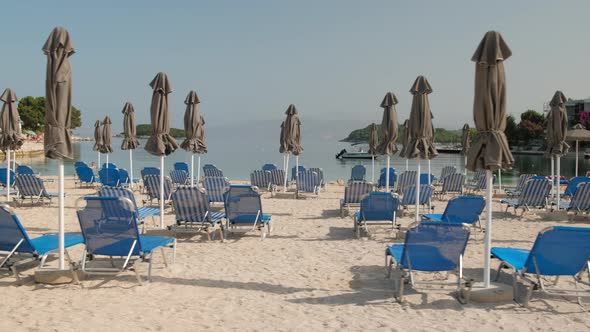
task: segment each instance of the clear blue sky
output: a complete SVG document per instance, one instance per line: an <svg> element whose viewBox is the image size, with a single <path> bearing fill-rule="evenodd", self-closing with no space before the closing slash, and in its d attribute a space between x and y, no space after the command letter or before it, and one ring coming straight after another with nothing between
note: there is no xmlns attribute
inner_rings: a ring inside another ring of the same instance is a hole
<svg viewBox="0 0 590 332"><path fill-rule="evenodd" d="M287 106L292 102L299 108L303 123L337 118L346 122L358 120L360 125L380 121L382 111L378 107L385 92L392 91L397 95L400 121L407 118L411 99L408 90L418 74L426 75L432 86L431 103L436 127L459 128L465 121L472 123L472 109L474 66L470 58L485 32L492 29L500 31L514 53L506 63L509 113L518 114L530 107L539 111L557 88L563 90L567 97L584 98L590 95L588 78L590 51L590 2L586 1L215 1L56 1L11 1L3 5L0 82L0 88L12 87L18 96L44 95L45 59L41 48L52 28L59 24L69 30L77 52L71 59L73 70L73 103L83 111L83 134L89 134L92 123L108 114L115 119L115 131L120 124L121 110L126 100L135 104L138 123L147 122L151 91L148 84L158 71L166 71L174 87L171 102L174 126L182 127L183 101L190 88L196 90L202 102L201 109L208 125L220 128L224 123L239 124L249 119L257 121L280 121Z"/></svg>

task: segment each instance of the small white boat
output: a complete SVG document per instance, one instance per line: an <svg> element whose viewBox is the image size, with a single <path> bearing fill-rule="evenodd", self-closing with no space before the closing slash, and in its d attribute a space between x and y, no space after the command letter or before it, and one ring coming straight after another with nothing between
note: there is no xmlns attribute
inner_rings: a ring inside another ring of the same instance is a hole
<svg viewBox="0 0 590 332"><path fill-rule="evenodd" d="M339 159L372 159L373 156L370 153L362 151L351 152L347 152L346 149L342 149L337 155L336 153L336 158Z"/></svg>

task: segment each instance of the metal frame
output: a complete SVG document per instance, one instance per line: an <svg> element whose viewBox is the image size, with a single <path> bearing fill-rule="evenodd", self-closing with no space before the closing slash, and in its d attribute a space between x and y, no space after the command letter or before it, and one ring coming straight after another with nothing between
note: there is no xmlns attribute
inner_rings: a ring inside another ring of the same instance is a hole
<svg viewBox="0 0 590 332"><path fill-rule="evenodd" d="M261 240L264 240L267 235L270 236L272 227L271 226L271 221L269 220L265 222L262 219L261 211L258 209L255 221L252 225L248 223L232 223L226 215L226 225L223 229L223 234L224 238L228 238L228 233L246 233L251 231L258 230L261 232Z"/></svg>

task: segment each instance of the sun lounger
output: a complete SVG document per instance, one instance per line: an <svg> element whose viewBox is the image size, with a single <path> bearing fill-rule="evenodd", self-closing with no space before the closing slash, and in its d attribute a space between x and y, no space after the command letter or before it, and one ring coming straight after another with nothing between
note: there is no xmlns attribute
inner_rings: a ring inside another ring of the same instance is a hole
<svg viewBox="0 0 590 332"><path fill-rule="evenodd" d="M396 222L396 214L399 204L399 199L394 197L390 192L371 192L362 199L360 205L360 210L355 213L353 219L353 233L357 239L361 237L361 231L363 231L367 234L369 234L368 225L387 225L391 226L391 231L399 229L399 226Z"/></svg>
<svg viewBox="0 0 590 332"><path fill-rule="evenodd" d="M116 187L102 186L99 192L100 196L109 197L127 198L132 202L135 209L137 213L137 217L139 221L142 226L142 234L145 230L146 222L145 222L148 217L151 217L153 222L155 216L160 217L160 208L148 207L149 206L138 207L133 192L128 189L120 187Z"/></svg>
<svg viewBox="0 0 590 332"><path fill-rule="evenodd" d="M222 177L205 177L203 182L203 186L205 190L210 203L219 202L224 203L224 193L228 190L230 186L230 182L226 178Z"/></svg>
<svg viewBox="0 0 590 332"><path fill-rule="evenodd" d="M528 181L525 185L519 197L515 199L503 199L499 202L506 205L506 214L511 206L512 206L516 215L517 209L523 209L521 216L526 212L533 208L544 209L547 205L547 198L551 189L551 185L549 180L545 178L546 179L533 179Z"/></svg>
<svg viewBox="0 0 590 332"><path fill-rule="evenodd" d="M344 218L344 211L347 210L349 211L352 208L360 206L361 199L368 194L373 191L373 184L363 181L349 181L344 191L344 198L340 200L340 216Z"/></svg>
<svg viewBox="0 0 590 332"><path fill-rule="evenodd" d="M578 301L581 305L581 297L590 297L590 290L579 288L577 275L590 267L588 261L590 257L590 228L559 226L547 227L539 233L531 249L495 247L491 249L491 255L501 261L496 278L500 276L500 270L504 267L510 267L513 272L513 283L514 299L517 299L518 286L517 281L521 280L529 284L528 290L523 303L526 307L534 289L549 295L568 296L578 297ZM575 284L575 289L548 287L544 276L571 276Z"/></svg>
<svg viewBox="0 0 590 332"><path fill-rule="evenodd" d="M350 181L364 181L365 179L366 174L366 170L365 166L361 165L356 165L352 167L351 172Z"/></svg>
<svg viewBox="0 0 590 332"><path fill-rule="evenodd" d="M255 231L256 230L260 231L262 240L271 233L271 215L263 213L260 194L253 189L252 186L244 185L232 185L224 195L225 203L226 225L224 229L226 239L227 233Z"/></svg>
<svg viewBox="0 0 590 332"><path fill-rule="evenodd" d="M222 221L225 217L225 213L212 211L210 207L209 202L205 189L192 186L181 186L172 194L172 200L176 216L176 224L168 227L175 232L198 232L205 231L209 239L211 239L210 233L216 229L218 229L223 241L223 232Z"/></svg>
<svg viewBox="0 0 590 332"><path fill-rule="evenodd" d="M31 204L38 203L45 203L46 200L48 204L52 204L51 203L52 198L60 196L57 194L59 193L47 192L44 183L42 179L36 175L25 175L16 175L15 181L16 187L18 190L18 196L20 199L20 204L22 204L26 198L30 198Z"/></svg>

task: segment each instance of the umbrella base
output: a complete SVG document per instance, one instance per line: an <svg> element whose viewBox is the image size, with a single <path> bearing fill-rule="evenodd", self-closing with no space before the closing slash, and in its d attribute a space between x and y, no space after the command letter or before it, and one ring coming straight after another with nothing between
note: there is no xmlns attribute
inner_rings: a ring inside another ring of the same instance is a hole
<svg viewBox="0 0 590 332"><path fill-rule="evenodd" d="M488 288L485 288L482 282L472 284L471 290L463 289L461 290L462 296L470 301L478 303L494 303L513 302L513 287L509 285L500 283L496 283L492 282Z"/></svg>
<svg viewBox="0 0 590 332"><path fill-rule="evenodd" d="M37 269L34 275L34 279L36 283L55 285L61 284L76 283L80 280L86 279L86 274L79 270L75 270L73 271L68 269L64 270L54 269ZM76 278L72 275L75 274Z"/></svg>

